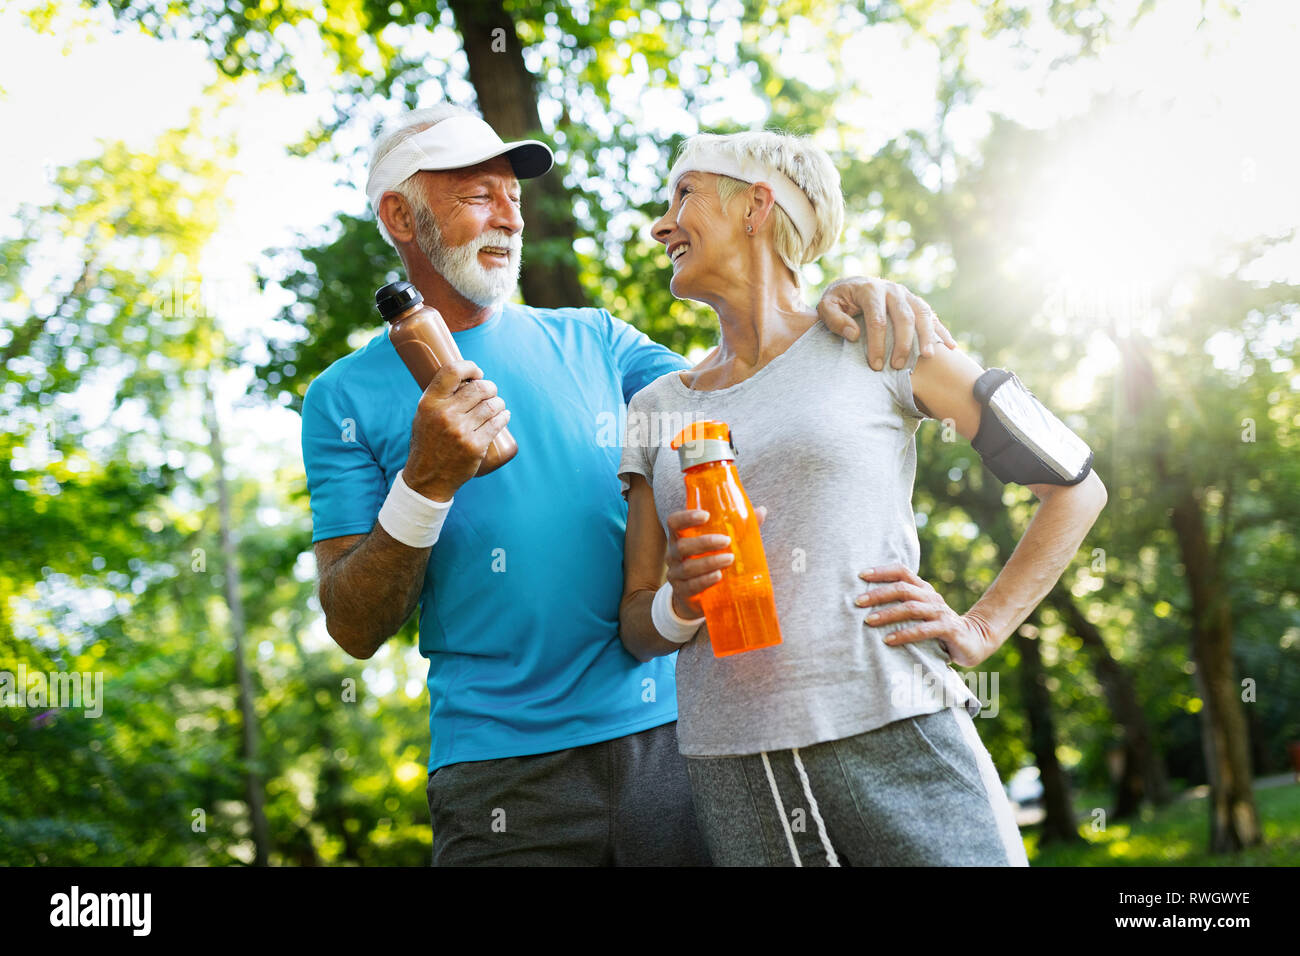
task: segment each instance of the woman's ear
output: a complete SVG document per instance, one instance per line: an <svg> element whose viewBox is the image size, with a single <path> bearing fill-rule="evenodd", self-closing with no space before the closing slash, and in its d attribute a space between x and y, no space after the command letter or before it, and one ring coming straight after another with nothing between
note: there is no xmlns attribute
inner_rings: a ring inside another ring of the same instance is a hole
<svg viewBox="0 0 1300 956"><path fill-rule="evenodd" d="M746 208L745 223L747 234L757 234L770 213L775 201L771 188L765 183L759 182L751 185L746 195Z"/></svg>

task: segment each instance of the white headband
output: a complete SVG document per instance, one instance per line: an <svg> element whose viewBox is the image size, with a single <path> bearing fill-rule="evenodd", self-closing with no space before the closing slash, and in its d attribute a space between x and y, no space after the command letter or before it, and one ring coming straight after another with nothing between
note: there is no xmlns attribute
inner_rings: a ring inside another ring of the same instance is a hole
<svg viewBox="0 0 1300 956"><path fill-rule="evenodd" d="M367 180L366 193L377 217L381 197L418 171L462 169L508 153L516 176L521 179L532 178L546 173L553 164L553 154L544 143L532 140L505 143L486 122L476 116L458 115L441 121L399 143L372 169Z"/></svg>
<svg viewBox="0 0 1300 956"><path fill-rule="evenodd" d="M679 160L670 173L670 205L680 176L691 171L721 175L750 183L764 182L771 188L775 202L786 212L805 244L810 242L816 230L816 217L812 203L804 192L787 176L776 168L750 159L742 160L716 146L708 145L695 148L690 155Z"/></svg>

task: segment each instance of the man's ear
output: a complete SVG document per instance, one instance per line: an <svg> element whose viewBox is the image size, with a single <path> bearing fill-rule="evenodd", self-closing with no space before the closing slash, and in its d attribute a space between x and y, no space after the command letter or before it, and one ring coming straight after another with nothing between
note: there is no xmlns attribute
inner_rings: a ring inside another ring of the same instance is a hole
<svg viewBox="0 0 1300 956"><path fill-rule="evenodd" d="M409 203L404 196L394 191L389 191L382 195L378 210L378 214L390 235L397 242L409 242L415 239L416 230L412 211Z"/></svg>
<svg viewBox="0 0 1300 956"><path fill-rule="evenodd" d="M751 185L746 195L746 226L752 225L754 232L758 231L770 213L774 205L774 198L771 188L765 183L759 182Z"/></svg>

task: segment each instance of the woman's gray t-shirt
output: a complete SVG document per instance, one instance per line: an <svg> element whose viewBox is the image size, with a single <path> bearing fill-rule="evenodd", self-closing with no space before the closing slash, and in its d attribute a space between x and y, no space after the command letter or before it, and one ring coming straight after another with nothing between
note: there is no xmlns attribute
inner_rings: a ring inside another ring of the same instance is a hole
<svg viewBox="0 0 1300 956"><path fill-rule="evenodd" d="M740 755L805 746L852 736L903 718L963 705L975 717L981 703L951 666L942 645L935 639L892 647L882 643L883 634L908 626L907 622L875 628L863 623L868 610L855 606L855 596L877 586L858 579L858 572L896 562L918 571L919 547L911 501L916 462L914 434L923 416L914 403L909 380L918 355L915 345L906 368L873 371L867 363L861 345L841 338L818 322L753 376L733 386L713 391L692 391L674 371L647 385L630 401L619 475L626 496L632 472L648 478L662 527L668 515L685 508L685 484L671 440L690 422L711 419L728 423L736 449L738 474L753 505L768 508L761 534L772 580L783 644L716 659L705 626L677 655L679 749L686 756Z"/></svg>

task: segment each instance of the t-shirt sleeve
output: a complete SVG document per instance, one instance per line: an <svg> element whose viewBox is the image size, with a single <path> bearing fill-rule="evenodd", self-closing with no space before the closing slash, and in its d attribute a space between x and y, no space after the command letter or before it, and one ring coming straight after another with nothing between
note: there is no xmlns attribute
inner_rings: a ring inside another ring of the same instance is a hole
<svg viewBox="0 0 1300 956"><path fill-rule="evenodd" d="M304 397L302 415L302 448L313 522L312 542L345 535L370 533L387 492L387 484L383 470L367 445L355 411L349 407L330 380L318 380L312 383Z"/></svg>
<svg viewBox="0 0 1300 956"><path fill-rule="evenodd" d="M628 406L627 423L622 436L622 449L619 467L619 477L623 498L627 499L630 488L630 474L640 474L651 484L653 467L649 455L649 444L646 424L645 403L634 397Z"/></svg>
<svg viewBox="0 0 1300 956"><path fill-rule="evenodd" d="M669 372L681 371L690 367L686 359L652 340L646 335L629 324L613 316L605 310L601 310L601 318L605 322L611 353L621 376L624 402L629 402L634 395L653 380Z"/></svg>
<svg viewBox="0 0 1300 956"><path fill-rule="evenodd" d="M887 386L900 410L905 416L919 421L930 417L917 406L915 397L912 391L911 378L920 356L919 349L919 338L914 334L906 364L901 370L893 368L891 358L894 345L893 327L891 322L886 328L885 368L880 374L885 375Z"/></svg>

